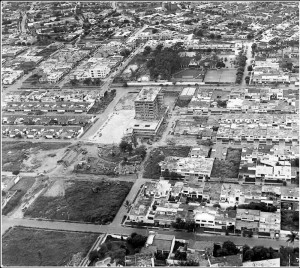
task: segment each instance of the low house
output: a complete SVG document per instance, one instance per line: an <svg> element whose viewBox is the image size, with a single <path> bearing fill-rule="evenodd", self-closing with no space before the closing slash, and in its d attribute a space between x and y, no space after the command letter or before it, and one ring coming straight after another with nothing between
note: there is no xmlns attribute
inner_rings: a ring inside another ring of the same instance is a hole
<svg viewBox="0 0 300 268"><path fill-rule="evenodd" d="M175 243L175 236L172 235L158 234L150 230L148 238L146 242L146 248L152 246L150 247L154 248L156 253L168 254L172 253Z"/></svg>

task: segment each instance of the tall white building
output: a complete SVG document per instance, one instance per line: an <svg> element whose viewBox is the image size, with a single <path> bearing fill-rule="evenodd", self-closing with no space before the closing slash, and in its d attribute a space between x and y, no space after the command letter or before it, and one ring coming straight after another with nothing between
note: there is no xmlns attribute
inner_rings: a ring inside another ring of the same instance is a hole
<svg viewBox="0 0 300 268"><path fill-rule="evenodd" d="M111 69L109 69L111 68L105 65L97 65L93 67L89 70L90 77L93 78L104 78L109 74Z"/></svg>

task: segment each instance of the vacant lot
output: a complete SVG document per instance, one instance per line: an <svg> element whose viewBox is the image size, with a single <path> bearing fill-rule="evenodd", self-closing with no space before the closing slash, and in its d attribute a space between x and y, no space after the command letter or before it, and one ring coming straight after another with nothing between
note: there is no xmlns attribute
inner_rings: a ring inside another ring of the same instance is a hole
<svg viewBox="0 0 300 268"><path fill-rule="evenodd" d="M132 182L126 182L122 181L118 182L108 182L102 181L98 182L82 181L67 181L64 186L64 196L39 196L24 214L25 217L38 218L43 218L59 220L67 220L79 222L89 222L103 224L109 224L114 218L119 209L130 190L132 186Z"/></svg>
<svg viewBox="0 0 300 268"><path fill-rule="evenodd" d="M242 149L232 148L228 148L227 151L226 159L225 160L215 159L212 170L211 177L226 178L237 178L238 176L239 168L241 157Z"/></svg>
<svg viewBox="0 0 300 268"><path fill-rule="evenodd" d="M191 147L187 146L179 146L177 147L160 147L153 150L151 152L148 159L145 164L145 167L143 177L148 178L155 179L159 179L160 175L160 166L157 164L165 159L165 157L170 156L187 157L190 151Z"/></svg>
<svg viewBox="0 0 300 268"><path fill-rule="evenodd" d="M3 142L2 145L2 169L3 171L7 171L22 170L22 164L24 160L28 158L30 153L27 151L31 149L45 151L59 149L63 148L71 144L69 143L53 143L49 142L39 143L40 142L35 143L22 141L15 141L13 142Z"/></svg>
<svg viewBox="0 0 300 268"><path fill-rule="evenodd" d="M50 230L32 229L21 227L15 227L2 237L2 257L3 265L8 266L66 266L74 254L81 253L80 255L84 257L99 235L99 234L90 233L68 232L54 231Z"/></svg>
<svg viewBox="0 0 300 268"><path fill-rule="evenodd" d="M208 70L205 76L204 81L204 82L209 83L235 83L236 77L236 69L220 69L218 70Z"/></svg>

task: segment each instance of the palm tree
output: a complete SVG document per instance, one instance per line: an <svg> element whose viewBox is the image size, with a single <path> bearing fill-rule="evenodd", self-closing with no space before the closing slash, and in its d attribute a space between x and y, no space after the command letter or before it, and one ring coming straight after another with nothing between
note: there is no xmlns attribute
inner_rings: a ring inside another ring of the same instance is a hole
<svg viewBox="0 0 300 268"><path fill-rule="evenodd" d="M288 238L286 242L289 244L290 243L292 243L294 246L294 241L297 240L299 240L299 234L297 232L291 231L289 232L291 233L285 236Z"/></svg>

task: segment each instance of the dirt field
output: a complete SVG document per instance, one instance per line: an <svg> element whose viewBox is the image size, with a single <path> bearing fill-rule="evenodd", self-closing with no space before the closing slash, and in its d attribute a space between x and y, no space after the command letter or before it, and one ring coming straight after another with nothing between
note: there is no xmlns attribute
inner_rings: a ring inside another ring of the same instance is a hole
<svg viewBox="0 0 300 268"><path fill-rule="evenodd" d="M17 142L2 142L2 171L12 171L16 170L25 171L32 171L39 172L40 170L51 169L57 161L56 157L53 157L53 153L58 155L71 143L53 143L49 142L41 143L36 143L20 141L21 142L15 141Z"/></svg>
<svg viewBox="0 0 300 268"><path fill-rule="evenodd" d="M134 101L138 93L128 93L127 95L120 99L118 103L116 105L114 109L116 110L114 111L125 110L134 110Z"/></svg>
<svg viewBox="0 0 300 268"><path fill-rule="evenodd" d="M82 259L85 256L90 248L96 240L99 234L90 233L66 232L37 229L31 229L23 227L15 227L2 237L2 259L3 265L8 266L64 266L68 264L74 255L80 253Z"/></svg>
<svg viewBox="0 0 300 268"><path fill-rule="evenodd" d="M119 209L130 190L132 186L132 182L118 181L111 182L101 181L97 182L85 181L68 181L64 183L64 189L65 193L63 197L60 188L55 184L48 190L47 195L39 196L24 214L25 217L53 219L58 220L67 220L79 222L90 222L102 224L110 223L114 218ZM92 189L96 191L95 193Z"/></svg>

